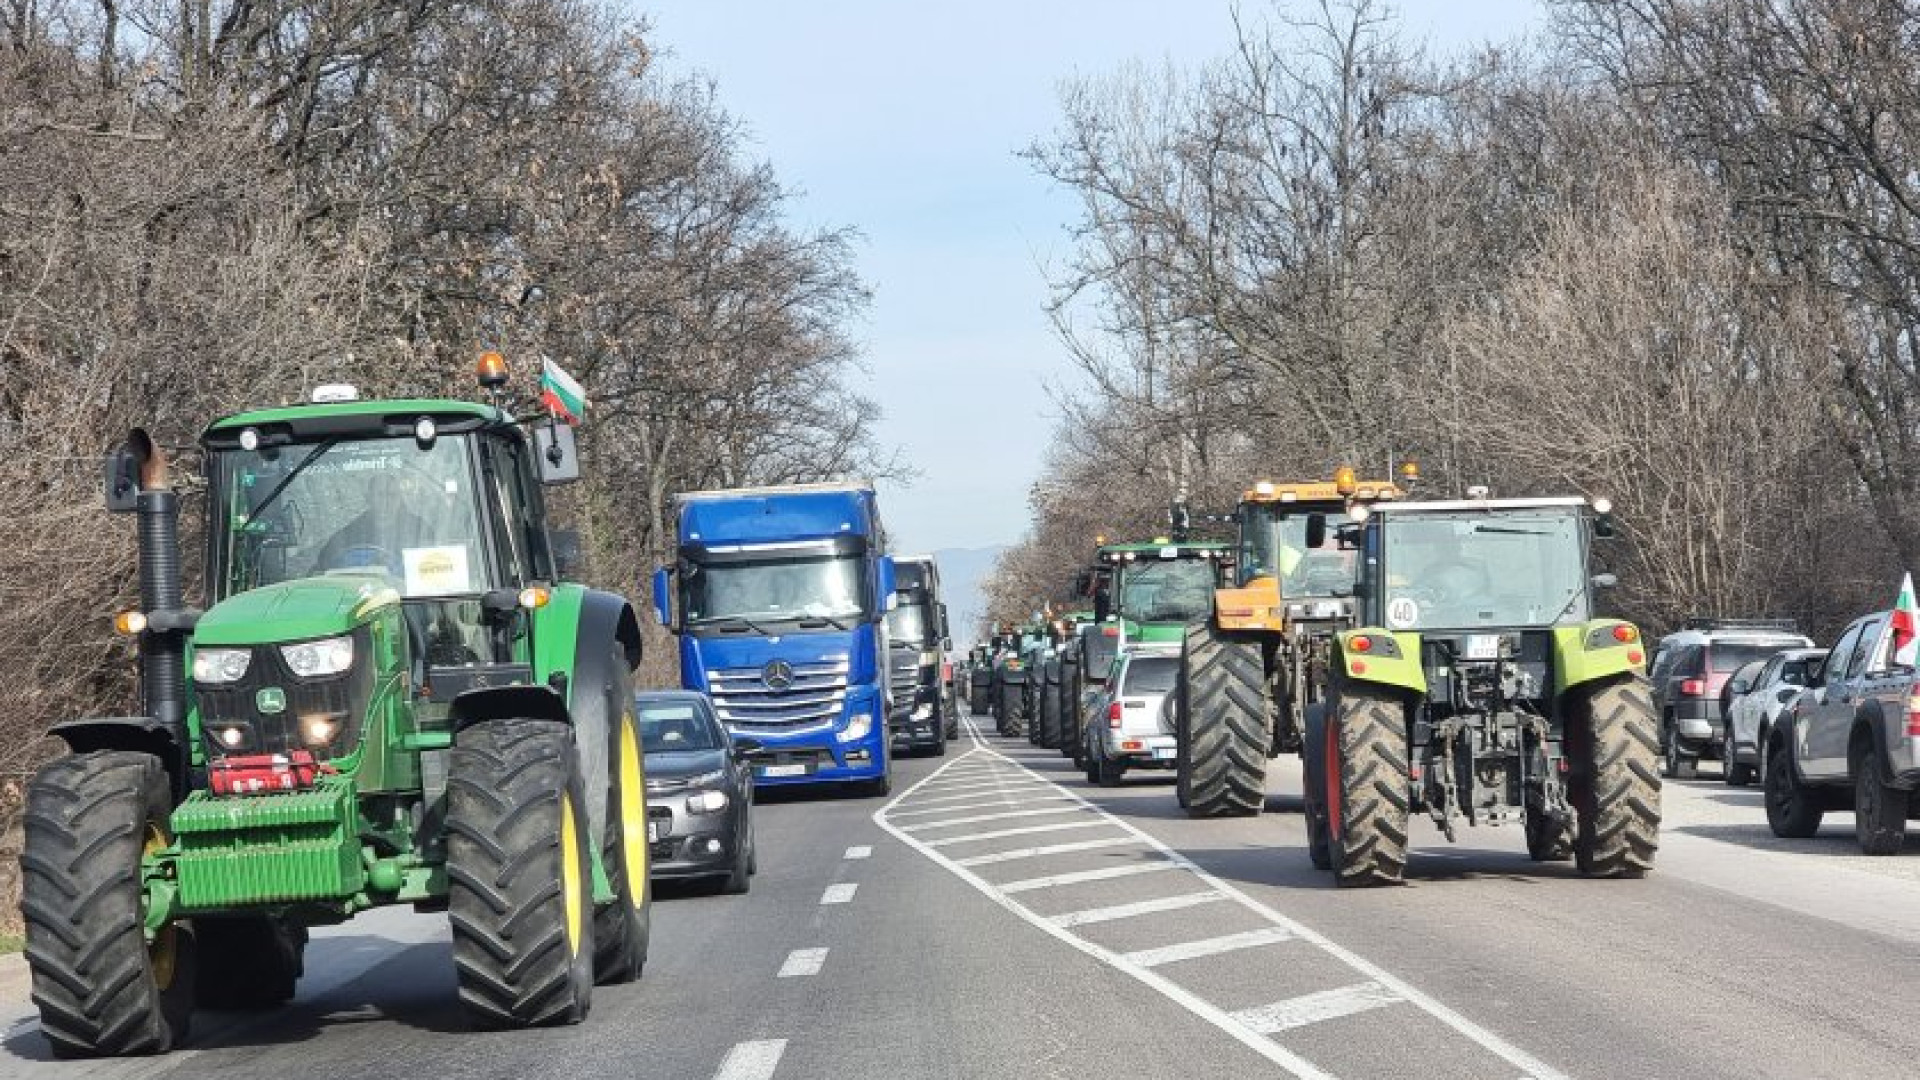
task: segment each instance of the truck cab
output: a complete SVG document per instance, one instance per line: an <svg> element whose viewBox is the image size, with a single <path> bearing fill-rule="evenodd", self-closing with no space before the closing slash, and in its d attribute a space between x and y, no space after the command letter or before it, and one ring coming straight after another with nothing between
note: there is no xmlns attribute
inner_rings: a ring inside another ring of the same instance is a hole
<svg viewBox="0 0 1920 1080"><path fill-rule="evenodd" d="M890 690L887 726L894 748L944 755L952 711L943 677L944 657L949 644L946 606L940 599L938 567L931 555L895 559L896 604L886 617Z"/></svg>
<svg viewBox="0 0 1920 1080"><path fill-rule="evenodd" d="M877 795L891 789L886 714L890 700L885 619L896 602L893 564L871 484L857 482L695 492L676 496L676 562L654 574L654 603L663 623L677 633L682 687L711 695L717 715L732 734L757 740L756 783L762 786L852 782Z"/></svg>

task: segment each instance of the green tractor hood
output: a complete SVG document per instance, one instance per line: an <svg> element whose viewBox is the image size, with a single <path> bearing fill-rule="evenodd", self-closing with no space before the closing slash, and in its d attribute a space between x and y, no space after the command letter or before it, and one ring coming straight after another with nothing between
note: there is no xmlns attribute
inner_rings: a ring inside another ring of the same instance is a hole
<svg viewBox="0 0 1920 1080"><path fill-rule="evenodd" d="M401 602L398 593L383 573L337 573L285 582L240 593L213 606L200 619L193 634L196 646L234 646L309 640L345 634L366 621L374 611Z"/></svg>

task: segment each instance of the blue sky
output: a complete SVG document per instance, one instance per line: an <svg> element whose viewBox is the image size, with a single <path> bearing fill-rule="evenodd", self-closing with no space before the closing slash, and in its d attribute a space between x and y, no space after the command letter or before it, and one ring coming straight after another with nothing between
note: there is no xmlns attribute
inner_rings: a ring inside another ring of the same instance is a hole
<svg viewBox="0 0 1920 1080"><path fill-rule="evenodd" d="M1046 389L1071 379L1069 364L1041 309L1048 292L1041 267L1068 254L1064 230L1077 213L1073 197L1046 182L1014 154L1058 125L1058 86L1077 76L1105 74L1135 60L1193 65L1221 56L1232 46L1231 5L1225 0L976 0L962 4L891 0L649 0L631 5L651 18L670 72L711 76L724 106L749 128L749 154L769 160L785 182L803 193L792 208L797 225L859 228L858 268L875 291L871 312L853 331L864 347L868 375L864 388L885 410L879 440L900 447L921 475L909 486L889 485L882 494L897 551L984 546L1016 541L1027 526L1027 490L1036 477L1056 413ZM1444 53L1489 40L1508 40L1545 20L1541 0L1400 0L1405 35ZM1267 5L1249 0L1242 10L1258 16Z"/></svg>

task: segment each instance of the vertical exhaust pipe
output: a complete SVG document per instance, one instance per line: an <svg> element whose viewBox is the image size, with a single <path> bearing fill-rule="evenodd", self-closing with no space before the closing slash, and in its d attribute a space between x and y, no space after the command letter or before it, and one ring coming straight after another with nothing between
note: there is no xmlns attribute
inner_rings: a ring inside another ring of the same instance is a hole
<svg viewBox="0 0 1920 1080"><path fill-rule="evenodd" d="M148 624L139 636L142 710L168 734L183 757L173 764L184 767L186 702L185 643L199 613L185 609L178 532L180 496L169 488L166 456L143 429L135 428L107 463L107 501L109 511L136 511L139 554L140 605Z"/></svg>

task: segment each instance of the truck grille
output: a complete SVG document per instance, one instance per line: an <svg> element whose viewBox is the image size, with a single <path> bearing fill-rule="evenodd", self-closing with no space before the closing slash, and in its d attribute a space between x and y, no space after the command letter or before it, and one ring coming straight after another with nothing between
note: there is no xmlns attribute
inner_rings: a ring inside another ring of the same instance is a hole
<svg viewBox="0 0 1920 1080"><path fill-rule="evenodd" d="M920 677L919 652L915 651L895 651L889 661L890 685L890 703L897 708L913 701Z"/></svg>
<svg viewBox="0 0 1920 1080"><path fill-rule="evenodd" d="M719 719L732 730L777 732L831 723L842 713L847 691L848 664L842 661L792 665L791 684L781 690L768 686L761 668L721 669L710 674L713 701Z"/></svg>

